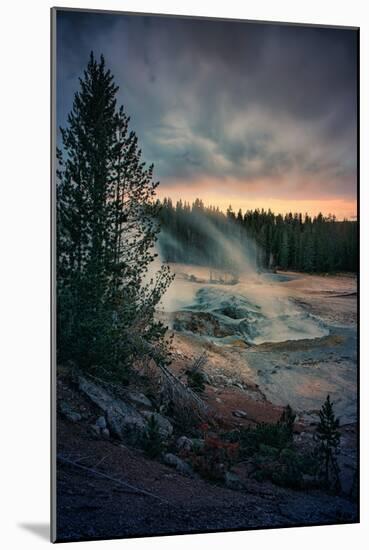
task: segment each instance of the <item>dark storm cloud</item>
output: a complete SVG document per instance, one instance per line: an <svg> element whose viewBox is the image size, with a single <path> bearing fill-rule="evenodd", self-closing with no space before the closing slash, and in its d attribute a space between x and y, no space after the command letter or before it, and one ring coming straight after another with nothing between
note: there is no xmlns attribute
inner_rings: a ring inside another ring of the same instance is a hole
<svg viewBox="0 0 369 550"><path fill-rule="evenodd" d="M58 12L58 123L64 125L81 72L87 61L91 49L97 54L103 53L120 86L119 99L124 105L142 145L145 161L154 162L156 176L167 186L212 178L217 181L229 178L247 188L247 182L284 177L306 182L306 178L315 178L317 194L323 190L336 196L355 196L356 181L356 32L348 29L330 29L170 18Z"/></svg>

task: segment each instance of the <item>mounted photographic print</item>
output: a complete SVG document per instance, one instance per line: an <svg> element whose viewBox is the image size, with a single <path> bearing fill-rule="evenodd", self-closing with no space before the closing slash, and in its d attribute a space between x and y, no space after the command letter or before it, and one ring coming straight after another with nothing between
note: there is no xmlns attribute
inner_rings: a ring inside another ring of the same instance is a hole
<svg viewBox="0 0 369 550"><path fill-rule="evenodd" d="M357 200L358 180L358 76L359 30L355 28L80 10L58 8L52 9L52 273L53 277L52 386L52 540L57 542L350 523L359 521L357 313L358 239Z"/></svg>

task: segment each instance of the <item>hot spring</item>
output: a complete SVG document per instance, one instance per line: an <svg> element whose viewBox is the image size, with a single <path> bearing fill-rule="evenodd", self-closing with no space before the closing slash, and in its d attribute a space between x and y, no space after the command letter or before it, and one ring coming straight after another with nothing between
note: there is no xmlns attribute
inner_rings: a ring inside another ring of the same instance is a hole
<svg viewBox="0 0 369 550"><path fill-rule="evenodd" d="M283 289L283 282L291 279L286 275L248 273L237 281L232 281L231 277L215 275L206 268L191 266L175 265L176 277L164 298L162 304L165 311L171 312L172 328L177 331L190 332L204 337L219 345L225 344L229 345L240 340L249 345L256 345L268 342L273 343L291 340L314 339L329 335L329 330L321 320L305 311L291 300Z"/></svg>

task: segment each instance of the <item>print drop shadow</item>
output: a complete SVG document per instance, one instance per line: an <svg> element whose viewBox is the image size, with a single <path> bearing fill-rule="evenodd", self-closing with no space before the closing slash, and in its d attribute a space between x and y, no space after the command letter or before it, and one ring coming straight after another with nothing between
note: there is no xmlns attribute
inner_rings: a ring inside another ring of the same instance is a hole
<svg viewBox="0 0 369 550"><path fill-rule="evenodd" d="M38 537L48 541L50 540L50 525L47 523L36 523L29 522L31 523L19 523L18 526L23 529L28 531L38 536Z"/></svg>

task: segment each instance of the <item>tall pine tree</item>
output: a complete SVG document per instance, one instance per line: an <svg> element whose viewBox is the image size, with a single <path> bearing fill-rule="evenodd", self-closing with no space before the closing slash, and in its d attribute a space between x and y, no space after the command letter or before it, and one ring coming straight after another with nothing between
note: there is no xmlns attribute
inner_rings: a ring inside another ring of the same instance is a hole
<svg viewBox="0 0 369 550"><path fill-rule="evenodd" d="M80 84L80 90L76 93L66 129L61 129L63 148L57 152L59 163L57 190L57 280L58 360L72 359L82 368L94 371L101 375L118 377L139 356L150 354L160 361L165 361L165 327L154 319L155 307L172 279L167 266L163 266L150 277L149 269L155 257L154 246L159 230L157 219L160 205L155 199L155 191L158 183L153 181L153 166L147 167L142 161L137 136L129 128L129 120L122 107L118 109L116 103L117 87L103 57L98 62L92 53Z"/></svg>

